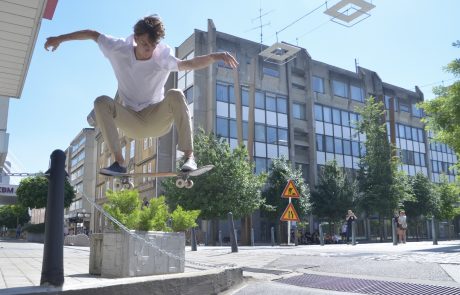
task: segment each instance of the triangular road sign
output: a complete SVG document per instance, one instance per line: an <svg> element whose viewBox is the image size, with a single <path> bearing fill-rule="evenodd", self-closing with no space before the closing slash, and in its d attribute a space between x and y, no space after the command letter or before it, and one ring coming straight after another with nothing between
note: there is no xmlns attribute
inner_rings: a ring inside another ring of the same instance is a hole
<svg viewBox="0 0 460 295"><path fill-rule="evenodd" d="M289 180L282 194L282 198L298 198L300 197L299 193L294 184L293 180Z"/></svg>
<svg viewBox="0 0 460 295"><path fill-rule="evenodd" d="M285 210L280 219L282 221L295 221L300 222L300 220L296 211L292 203L289 203Z"/></svg>

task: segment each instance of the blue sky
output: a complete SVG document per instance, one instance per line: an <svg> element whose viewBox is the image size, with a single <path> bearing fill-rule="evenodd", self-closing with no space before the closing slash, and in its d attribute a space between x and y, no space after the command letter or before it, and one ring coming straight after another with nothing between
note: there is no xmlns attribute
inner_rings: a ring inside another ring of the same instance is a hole
<svg viewBox="0 0 460 295"><path fill-rule="evenodd" d="M7 131L10 135L9 150L10 157L15 159L15 171L26 172L45 171L48 167L50 153L56 149L65 150L81 129L87 127L86 116L91 110L95 97L104 94L112 96L116 91L116 81L109 63L93 41L77 41L64 43L54 52L45 52L43 45L47 37L84 29L92 29L114 36L125 37L131 34L134 23L144 15L158 13L163 19L166 29L165 42L172 47L177 46L193 33L194 29L207 30L207 19L213 19L218 31L258 42L260 41L260 29L251 30L259 25L259 9L266 15L262 18L263 28L263 44L270 45L278 40L296 44L307 49L313 59L353 71L356 57L360 66L376 71L385 82L413 90L415 85L421 86L427 100L434 97L431 90L434 85L452 83L453 76L445 73L441 68L460 55L460 50L450 45L460 38L460 20L458 16L460 1L454 0L431 1L425 0L373 0L374 7L370 17L350 28L345 27L330 21L328 16L323 14L324 6L281 32L283 28L324 3L322 0L246 1L239 0L229 1L198 0L194 1L176 0L163 1L141 0L82 0L76 1L60 0L52 20L43 20L21 99L11 99ZM328 1L329 8L339 1Z"/></svg>

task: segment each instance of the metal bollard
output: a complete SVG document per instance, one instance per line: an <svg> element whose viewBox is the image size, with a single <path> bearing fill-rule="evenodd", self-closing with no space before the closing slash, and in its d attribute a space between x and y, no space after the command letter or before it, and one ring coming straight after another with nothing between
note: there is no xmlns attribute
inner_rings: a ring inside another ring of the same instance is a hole
<svg viewBox="0 0 460 295"><path fill-rule="evenodd" d="M275 244L275 231L274 227L271 227L271 246L274 246Z"/></svg>
<svg viewBox="0 0 460 295"><path fill-rule="evenodd" d="M254 228L251 228L251 246L254 246Z"/></svg>
<svg viewBox="0 0 460 295"><path fill-rule="evenodd" d="M353 246L356 245L356 223L354 219L352 222L352 244Z"/></svg>
<svg viewBox="0 0 460 295"><path fill-rule="evenodd" d="M230 230L230 239L232 252L238 252L238 247L236 238L236 234L233 220L233 216L232 212L229 212L228 215L228 219Z"/></svg>
<svg viewBox="0 0 460 295"><path fill-rule="evenodd" d="M218 233L218 238L220 246L222 247L222 232L220 229Z"/></svg>
<svg viewBox="0 0 460 295"><path fill-rule="evenodd" d="M320 245L323 246L324 246L324 236L323 232L322 223L320 223L319 226L319 233Z"/></svg>
<svg viewBox="0 0 460 295"><path fill-rule="evenodd" d="M197 251L197 244L195 228L193 227L191 230L191 251Z"/></svg>
<svg viewBox="0 0 460 295"><path fill-rule="evenodd" d="M433 245L438 245L437 233L435 225L436 224L434 215L432 218L431 224L432 222L432 235Z"/></svg>
<svg viewBox="0 0 460 295"><path fill-rule="evenodd" d="M63 260L64 226L64 203L65 167L65 162L66 156L64 152L60 150L56 150L50 156L51 160L49 172L49 179L45 226L45 236L43 258L40 285L45 285L62 286L64 282Z"/></svg>

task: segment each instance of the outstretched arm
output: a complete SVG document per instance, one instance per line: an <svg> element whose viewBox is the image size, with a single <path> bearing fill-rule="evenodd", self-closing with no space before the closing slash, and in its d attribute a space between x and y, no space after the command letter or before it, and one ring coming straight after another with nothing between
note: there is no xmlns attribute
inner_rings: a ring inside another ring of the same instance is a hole
<svg viewBox="0 0 460 295"><path fill-rule="evenodd" d="M47 40L44 46L46 50L49 50L50 46L52 51L54 51L58 48L61 43L65 41L80 40L92 40L97 41L98 38L100 34L99 32L91 30L81 30L83 31L78 31L67 34L56 36L51 37L47 38Z"/></svg>
<svg viewBox="0 0 460 295"><path fill-rule="evenodd" d="M215 62L222 60L223 61L232 68L237 68L238 64L237 60L228 52L217 52L206 55L194 57L193 59L181 61L178 64L180 71L187 70L195 70L204 68Z"/></svg>

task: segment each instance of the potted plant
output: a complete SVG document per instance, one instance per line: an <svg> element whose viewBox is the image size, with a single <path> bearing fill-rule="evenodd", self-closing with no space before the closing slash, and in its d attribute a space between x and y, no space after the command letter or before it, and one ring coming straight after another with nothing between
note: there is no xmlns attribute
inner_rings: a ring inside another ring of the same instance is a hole
<svg viewBox="0 0 460 295"><path fill-rule="evenodd" d="M90 273L108 277L127 277L162 274L183 272L185 255L185 235L183 231L196 225L195 220L200 211L187 211L178 206L174 212L170 213L164 197L152 198L148 204L141 202L137 190L126 190L117 192L107 191L108 201L103 208L126 228L121 229L118 225L114 224L112 229L100 234L91 235L90 256ZM171 225L168 224L171 219Z"/></svg>

